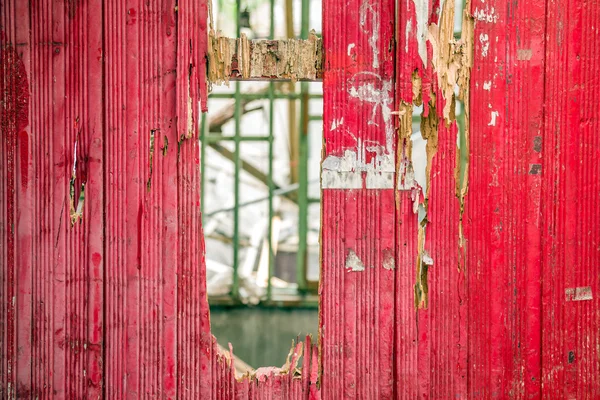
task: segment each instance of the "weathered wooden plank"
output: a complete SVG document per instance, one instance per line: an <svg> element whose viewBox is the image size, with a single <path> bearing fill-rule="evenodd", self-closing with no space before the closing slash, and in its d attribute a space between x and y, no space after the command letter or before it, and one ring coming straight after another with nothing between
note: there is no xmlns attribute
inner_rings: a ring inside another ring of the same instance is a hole
<svg viewBox="0 0 600 400"><path fill-rule="evenodd" d="M542 379L543 395L549 398L600 398L600 252L600 162L600 139L598 133L600 126L600 111L598 104L600 93L600 41L597 36L600 22L600 4L596 1L584 1L548 0L547 6L545 46L531 46L532 53L522 52L522 56L533 59L545 57L544 74L544 122L541 148L543 159L540 168L532 171L542 176L541 220L542 234L542 301L535 305L542 306Z"/></svg>
<svg viewBox="0 0 600 400"><path fill-rule="evenodd" d="M322 364L321 389L323 398L393 398L393 367L395 244L395 201L396 137L393 118L394 102L394 0L354 0L348 1L332 0L323 2L323 27L325 66L323 79L324 101L324 135L322 173L322 219L321 324L320 337Z"/></svg>

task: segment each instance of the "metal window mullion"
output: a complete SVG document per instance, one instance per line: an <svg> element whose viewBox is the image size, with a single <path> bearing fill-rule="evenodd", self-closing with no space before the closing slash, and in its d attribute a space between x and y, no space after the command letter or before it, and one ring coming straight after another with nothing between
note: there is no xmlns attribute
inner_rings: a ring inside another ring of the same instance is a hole
<svg viewBox="0 0 600 400"><path fill-rule="evenodd" d="M308 84L302 81L300 95L301 102L300 121L300 144L299 149L300 153L299 166L299 182L298 203L299 207L298 226L298 233L299 237L297 259L297 270L296 270L298 290L301 292L305 292L307 288L307 249L308 215L308 145L309 101ZM302 0L301 29L301 39L308 39L310 0Z"/></svg>
<svg viewBox="0 0 600 400"><path fill-rule="evenodd" d="M205 113L202 113L201 120L200 143L200 152L201 150L200 159L200 164L201 172L200 176L201 180L201 205L200 203L201 211L201 216L204 216L205 206L205 170L206 158L205 160L207 142L206 141L207 117Z"/></svg>
<svg viewBox="0 0 600 400"><path fill-rule="evenodd" d="M272 240L273 234L273 193L274 189L273 178L273 160L274 156L273 152L274 136L274 84L271 80L269 84L268 97L269 95L269 155L268 178L268 190L269 194L268 209L268 252L269 250L268 267L267 298L268 302L272 300L272 290L271 279L274 273L274 253ZM275 0L270 0L270 39L274 39L274 31L275 27L274 16L274 12Z"/></svg>
<svg viewBox="0 0 600 400"><path fill-rule="evenodd" d="M239 186L240 182L240 129L241 109L240 83L236 81L235 86L234 120L235 126L235 134L234 139L235 143L234 160L234 194L233 249L233 274L231 295L235 300L239 300L239 277L238 273L239 259L239 200L240 190ZM236 0L236 34L239 38L241 33L240 24L241 0Z"/></svg>

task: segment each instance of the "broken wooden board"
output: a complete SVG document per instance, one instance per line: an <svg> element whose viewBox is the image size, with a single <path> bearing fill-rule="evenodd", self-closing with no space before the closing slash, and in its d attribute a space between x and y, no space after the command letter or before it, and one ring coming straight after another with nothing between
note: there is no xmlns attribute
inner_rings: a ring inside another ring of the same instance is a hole
<svg viewBox="0 0 600 400"><path fill-rule="evenodd" d="M323 61L322 56L322 40L312 32L307 40L299 39L271 40L249 40L244 34L239 38L232 38L222 37L211 32L208 51L208 81L215 84L227 83L231 80L285 80L300 81L305 80L314 81L322 78Z"/></svg>

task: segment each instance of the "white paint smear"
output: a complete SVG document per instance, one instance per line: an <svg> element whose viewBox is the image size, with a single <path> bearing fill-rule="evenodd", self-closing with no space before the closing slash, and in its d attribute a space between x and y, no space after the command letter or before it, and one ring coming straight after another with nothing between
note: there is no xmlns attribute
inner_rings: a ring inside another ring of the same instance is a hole
<svg viewBox="0 0 600 400"><path fill-rule="evenodd" d="M368 40L373 52L373 60L372 65L374 69L379 68L379 54L378 43L380 23L378 14L368 0L364 0L361 6L360 11L360 25L362 29L363 33L367 33L371 35ZM370 30L366 27L369 16L371 17L371 25Z"/></svg>
<svg viewBox="0 0 600 400"><path fill-rule="evenodd" d="M491 90L491 86L492 82L490 81L484 81L483 88L485 90L489 91Z"/></svg>
<svg viewBox="0 0 600 400"><path fill-rule="evenodd" d="M495 126L496 124L496 119L499 115L500 114L496 111L492 111L491 114L491 120L488 124L488 126Z"/></svg>

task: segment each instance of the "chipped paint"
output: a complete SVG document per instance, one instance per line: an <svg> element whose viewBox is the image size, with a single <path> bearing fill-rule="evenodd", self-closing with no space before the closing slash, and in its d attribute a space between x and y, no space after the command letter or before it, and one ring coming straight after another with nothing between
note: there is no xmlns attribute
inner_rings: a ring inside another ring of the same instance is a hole
<svg viewBox="0 0 600 400"><path fill-rule="evenodd" d="M491 114L491 119L489 123L488 122L488 126L495 126L496 124L496 120L499 115L499 112L497 111L492 111Z"/></svg>
<svg viewBox="0 0 600 400"><path fill-rule="evenodd" d="M383 268L387 270L391 270L395 269L395 261L393 256L390 251L385 257L383 263Z"/></svg>
<svg viewBox="0 0 600 400"><path fill-rule="evenodd" d="M350 57L353 49L354 49L356 45L354 44L356 43L351 43L348 45L347 52L348 57Z"/></svg>
<svg viewBox="0 0 600 400"><path fill-rule="evenodd" d="M479 40L481 44L481 53L483 57L487 57L490 45L488 35L482 32L479 36Z"/></svg>
<svg viewBox="0 0 600 400"><path fill-rule="evenodd" d="M396 168L393 153L393 138L394 132L391 107L393 102L392 80L383 80L378 74L371 72L358 72L348 82L348 93L350 97L372 106L371 112L367 124L372 125L377 125L378 115L382 117L385 127L386 145L370 141L365 143L360 139L356 139L356 149L347 149L342 156L328 155L322 163L321 185L322 189L361 189L363 185L367 189L392 189L394 185L395 172ZM332 121L332 130L339 128L343 121L343 118ZM352 136L356 138L355 133L347 132Z"/></svg>
<svg viewBox="0 0 600 400"><path fill-rule="evenodd" d="M496 23L500 17L493 6L490 7L489 4L485 4L485 9L476 8L473 14L474 19L478 21L492 23Z"/></svg>
<svg viewBox="0 0 600 400"><path fill-rule="evenodd" d="M365 267L363 263L354 251L354 250L350 249L346 258L345 267L350 271L358 272L366 270L365 269Z"/></svg>
<svg viewBox="0 0 600 400"><path fill-rule="evenodd" d="M333 131L337 129L337 128L342 126L344 121L344 118L342 117L336 120L335 118L332 122L330 130Z"/></svg>
<svg viewBox="0 0 600 400"><path fill-rule="evenodd" d="M517 52L517 60L522 61L527 61L531 60L532 56L532 50L530 49L518 49Z"/></svg>
<svg viewBox="0 0 600 400"><path fill-rule="evenodd" d="M590 285L585 287L567 288L565 290L565 302L576 301L580 301L593 300L592 289Z"/></svg>

